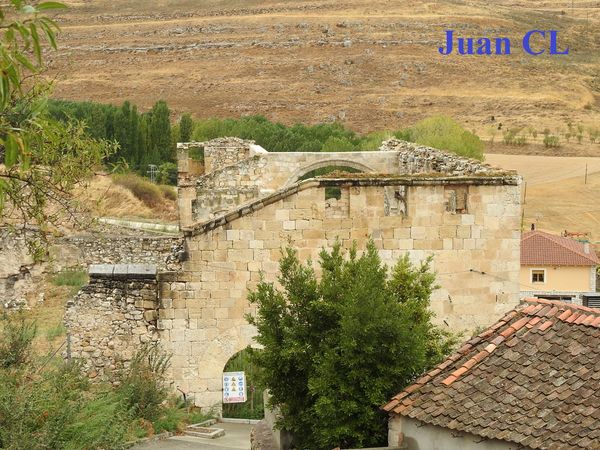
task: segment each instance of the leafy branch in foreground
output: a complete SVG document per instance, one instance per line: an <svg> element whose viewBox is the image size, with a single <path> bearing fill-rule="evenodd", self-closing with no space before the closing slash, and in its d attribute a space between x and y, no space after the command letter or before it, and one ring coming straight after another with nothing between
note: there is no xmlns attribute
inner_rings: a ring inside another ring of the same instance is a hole
<svg viewBox="0 0 600 450"><path fill-rule="evenodd" d="M65 7L59 2L44 2L33 5L20 0L11 0L8 4L0 6L0 215L3 225L35 225L39 227L43 239L49 224L58 224L66 218L76 218L76 207L72 202L70 193L74 186L88 178L99 163L115 149L113 144L88 138L80 124L65 124L50 118L47 109L48 86L41 82L38 77L43 67L43 44L47 43L52 48L56 48L56 33L59 27L53 20L40 13ZM34 239L29 241L34 257L41 256L40 243Z"/></svg>

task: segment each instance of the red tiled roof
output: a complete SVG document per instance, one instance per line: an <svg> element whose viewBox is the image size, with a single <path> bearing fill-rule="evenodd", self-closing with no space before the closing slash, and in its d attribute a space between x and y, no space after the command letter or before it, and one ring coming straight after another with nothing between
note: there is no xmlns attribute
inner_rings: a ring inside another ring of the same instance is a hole
<svg viewBox="0 0 600 450"><path fill-rule="evenodd" d="M521 265L533 266L538 265L569 266L586 266L597 265L600 263L593 249L589 249L588 253L585 252L585 245L572 239L535 230L524 233L521 240Z"/></svg>
<svg viewBox="0 0 600 450"><path fill-rule="evenodd" d="M550 449L557 450L598 448L600 440L600 310L554 301L539 299L526 299L523 304L485 331L465 344L453 355L398 394L382 408L386 411L415 419L429 424L478 435L488 439L497 439L512 442L533 449Z"/></svg>

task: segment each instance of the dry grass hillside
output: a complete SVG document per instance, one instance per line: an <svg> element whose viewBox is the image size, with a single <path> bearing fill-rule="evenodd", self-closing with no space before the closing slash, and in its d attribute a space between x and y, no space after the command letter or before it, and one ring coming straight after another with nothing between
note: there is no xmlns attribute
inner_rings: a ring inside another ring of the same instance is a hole
<svg viewBox="0 0 600 450"><path fill-rule="evenodd" d="M261 114L278 121L311 123L338 120L359 131L400 127L437 113L452 115L467 127L485 135L502 123L504 128L518 126L562 130L569 120L589 126L600 122L600 7L597 1L577 0L486 1L480 0L403 1L379 0L316 1L296 0L152 0L147 2L95 0L69 2L72 8L58 17L63 29L59 53L52 56L50 75L57 77L55 97L120 103L127 98L145 108L164 98L177 113L188 111L198 117ZM464 36L507 36L513 39L514 54L507 56L441 56L436 49L444 42L445 29L452 29ZM528 56L519 48L522 35L529 29L560 29L560 44L571 48L570 56Z"/></svg>
<svg viewBox="0 0 600 450"><path fill-rule="evenodd" d="M136 196L131 190L116 183L110 175L96 175L86 186L79 189L76 194L77 201L86 206L94 217L111 217L129 219L147 219L158 222L177 222L176 201L162 197L159 201L149 205Z"/></svg>

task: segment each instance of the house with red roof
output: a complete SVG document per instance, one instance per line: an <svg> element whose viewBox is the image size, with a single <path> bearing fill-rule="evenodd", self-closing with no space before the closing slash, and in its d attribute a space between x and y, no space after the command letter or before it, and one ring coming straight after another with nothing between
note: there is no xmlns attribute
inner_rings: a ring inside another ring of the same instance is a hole
<svg viewBox="0 0 600 450"><path fill-rule="evenodd" d="M388 446L411 450L587 450L600 448L600 310L563 302L540 299L525 299L521 304L489 328L467 342L451 356L393 397L382 409L389 414Z"/></svg>
<svg viewBox="0 0 600 450"><path fill-rule="evenodd" d="M533 230L523 234L521 241L521 252L520 289L522 297L534 297L566 301L587 306L600 306L600 293L596 292L596 270L600 262L594 250L587 243L537 230Z"/></svg>

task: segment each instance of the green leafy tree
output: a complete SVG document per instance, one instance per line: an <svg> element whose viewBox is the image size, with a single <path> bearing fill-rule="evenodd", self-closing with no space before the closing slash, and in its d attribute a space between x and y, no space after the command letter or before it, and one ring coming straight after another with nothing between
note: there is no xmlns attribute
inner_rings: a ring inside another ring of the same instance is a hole
<svg viewBox="0 0 600 450"><path fill-rule="evenodd" d="M194 126L193 121L190 114L183 114L180 120L179 125L179 142L189 142L191 138Z"/></svg>
<svg viewBox="0 0 600 450"><path fill-rule="evenodd" d="M42 232L47 231L48 224L59 222L74 213L70 193L73 187L89 177L98 163L112 151L112 147L103 142L90 139L85 133L83 126L76 123L65 125L49 116L47 105L48 86L37 77L43 68L42 47L45 43L56 49L55 35L58 28L55 22L41 14L46 11L63 8L62 4L55 2L32 4L19 0L11 0L0 7L0 215L3 224L37 224ZM40 242L29 240L34 256L40 257L42 248ZM25 89L24 80L30 78Z"/></svg>
<svg viewBox="0 0 600 450"><path fill-rule="evenodd" d="M150 125L149 132L152 149L152 158L150 159L152 164L160 164L161 162L174 161L174 156L171 144L171 136L170 113L168 106L165 101L158 101L151 110L150 115Z"/></svg>
<svg viewBox="0 0 600 450"><path fill-rule="evenodd" d="M462 127L454 120L445 116L434 116L423 120L412 127L396 135L398 138L444 150L450 151L462 156L483 160L483 155L484 145L478 136L466 130Z"/></svg>
<svg viewBox="0 0 600 450"><path fill-rule="evenodd" d="M310 261L306 265L299 261L297 252L290 248L285 249L280 264L279 289L274 284L262 281L249 295L250 302L258 307L256 316L247 319L258 328L257 342L263 346L262 350L254 352L254 361L260 368L260 381L271 393L270 405L280 408L282 415L279 426L293 432L296 448L329 449L338 446L345 448L377 446L386 444L387 417L379 409L383 403L448 353L455 342L453 337L431 324L432 314L428 307L430 294L436 288L434 275L430 270L430 259L415 267L406 256L400 259L390 272L382 262L374 244L371 240L360 257L355 247L346 256L338 242L330 252L322 251L318 262L323 274L318 280Z"/></svg>

